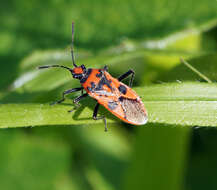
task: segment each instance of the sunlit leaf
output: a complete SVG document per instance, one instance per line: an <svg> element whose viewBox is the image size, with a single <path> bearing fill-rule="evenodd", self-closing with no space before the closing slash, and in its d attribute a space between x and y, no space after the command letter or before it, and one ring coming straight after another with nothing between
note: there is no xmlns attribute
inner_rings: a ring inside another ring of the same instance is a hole
<svg viewBox="0 0 217 190"><path fill-rule="evenodd" d="M172 83L168 84L155 85L147 87L140 87L135 89L142 98L149 113L149 122L156 123L176 124L193 126L197 125L202 126L216 126L217 122L217 114L216 110L217 104L217 84L195 83L184 83L180 84L176 83ZM4 104L0 105L0 127L18 127L27 126L50 125L75 125L86 124L86 125L98 123L103 121L95 121L91 118L94 106L94 101L89 98L82 103L82 107L72 114L66 112L72 108L72 104L68 101L60 105L51 106L47 104ZM120 122L104 110L105 113L108 118L108 123Z"/></svg>

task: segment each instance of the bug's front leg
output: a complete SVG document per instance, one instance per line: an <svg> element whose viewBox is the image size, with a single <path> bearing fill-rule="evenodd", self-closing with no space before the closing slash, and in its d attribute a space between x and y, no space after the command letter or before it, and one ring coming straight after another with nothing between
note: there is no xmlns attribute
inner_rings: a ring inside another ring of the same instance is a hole
<svg viewBox="0 0 217 190"><path fill-rule="evenodd" d="M82 95L83 93L83 87L78 87L80 88L74 88L67 90L62 93L62 99L52 103L49 105L53 105L58 104L64 101L65 100L65 96L68 94L73 93L71 92L82 91Z"/></svg>
<svg viewBox="0 0 217 190"><path fill-rule="evenodd" d="M79 101L84 98L88 96L87 92L86 94L81 94L83 95L79 96L73 100L74 105L75 103L75 108L73 108L73 109L68 111L68 112L72 112L76 110L76 109L80 107Z"/></svg>
<svg viewBox="0 0 217 190"><path fill-rule="evenodd" d="M132 87L133 79L134 81L135 72L131 69L117 78L119 79L117 80L121 81L131 75L131 77L129 83L129 87Z"/></svg>
<svg viewBox="0 0 217 190"><path fill-rule="evenodd" d="M100 105L101 104L97 103L94 109L93 115L93 119L96 120L100 120L101 118L104 122L105 126L105 132L107 132L108 131L107 124L105 116L101 116L97 117L98 111Z"/></svg>

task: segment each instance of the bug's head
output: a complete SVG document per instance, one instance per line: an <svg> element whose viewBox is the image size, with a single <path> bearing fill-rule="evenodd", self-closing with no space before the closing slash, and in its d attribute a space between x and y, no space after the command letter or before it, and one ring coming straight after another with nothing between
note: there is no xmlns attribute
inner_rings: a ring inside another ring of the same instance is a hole
<svg viewBox="0 0 217 190"><path fill-rule="evenodd" d="M86 73L86 69L84 65L78 66L74 64L74 68L72 69L68 67L60 65L52 65L40 66L39 69L44 69L53 67L57 67L66 69L70 71L73 77L73 78L81 80L85 75Z"/></svg>
<svg viewBox="0 0 217 190"><path fill-rule="evenodd" d="M82 64L81 66L73 67L75 68L71 70L73 71L71 72L73 76L73 78L81 80L84 76L86 73L86 69L84 65Z"/></svg>

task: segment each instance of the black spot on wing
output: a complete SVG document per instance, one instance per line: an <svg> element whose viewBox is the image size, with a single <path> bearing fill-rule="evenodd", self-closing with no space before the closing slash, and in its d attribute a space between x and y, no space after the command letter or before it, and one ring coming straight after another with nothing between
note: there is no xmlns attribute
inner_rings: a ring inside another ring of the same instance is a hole
<svg viewBox="0 0 217 190"><path fill-rule="evenodd" d="M88 90L92 92L94 92L96 86L94 82L91 82L91 87L87 87Z"/></svg>
<svg viewBox="0 0 217 190"><path fill-rule="evenodd" d="M98 78L101 78L103 74L104 73L100 70L99 69L99 73L96 74L97 79Z"/></svg>
<svg viewBox="0 0 217 190"><path fill-rule="evenodd" d="M108 101L108 105L109 109L113 110L116 109L117 105L118 107L118 103L113 101L109 102Z"/></svg>
<svg viewBox="0 0 217 190"><path fill-rule="evenodd" d="M96 88L96 90L103 90L103 86L106 85L111 89L111 92L113 90L111 85L110 85L112 81L107 79L105 75L103 75L100 80Z"/></svg>
<svg viewBox="0 0 217 190"><path fill-rule="evenodd" d="M107 85L111 90L112 91L113 90L112 86L110 84L113 82L111 80L107 80L106 86Z"/></svg>
<svg viewBox="0 0 217 190"><path fill-rule="evenodd" d="M81 78L80 83L85 83L89 76L92 72L92 69L88 69L84 77L82 77L82 80Z"/></svg>
<svg viewBox="0 0 217 190"><path fill-rule="evenodd" d="M123 85L121 84L118 88L121 93L125 95L127 92L127 88Z"/></svg>
<svg viewBox="0 0 217 190"><path fill-rule="evenodd" d="M93 90L96 86L94 82L91 82L91 87Z"/></svg>
<svg viewBox="0 0 217 190"><path fill-rule="evenodd" d="M119 101L122 102L124 98L125 97L120 96L122 97L119 97Z"/></svg>

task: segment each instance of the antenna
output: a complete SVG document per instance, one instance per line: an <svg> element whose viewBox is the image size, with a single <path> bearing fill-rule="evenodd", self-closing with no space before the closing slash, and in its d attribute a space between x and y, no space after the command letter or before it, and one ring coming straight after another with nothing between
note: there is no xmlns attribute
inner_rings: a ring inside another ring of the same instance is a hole
<svg viewBox="0 0 217 190"><path fill-rule="evenodd" d="M65 66L59 65L47 65L45 66L41 66L37 68L40 69L44 69L54 67L58 67L63 68L69 70L72 74L73 72L73 70L72 69Z"/></svg>
<svg viewBox="0 0 217 190"><path fill-rule="evenodd" d="M74 68L75 67L77 67L76 63L75 65L74 54L73 50L74 36L74 22L72 22L72 38L71 51L71 55Z"/></svg>

